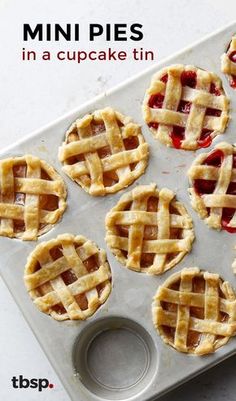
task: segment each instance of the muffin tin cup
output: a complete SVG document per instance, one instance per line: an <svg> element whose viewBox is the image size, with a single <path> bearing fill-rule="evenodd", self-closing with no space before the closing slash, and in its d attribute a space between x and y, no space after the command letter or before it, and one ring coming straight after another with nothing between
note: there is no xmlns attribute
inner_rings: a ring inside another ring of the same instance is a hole
<svg viewBox="0 0 236 401"><path fill-rule="evenodd" d="M213 354L203 357L182 354L165 344L153 326L151 309L152 299L157 289L172 273L191 266L219 273L222 278L235 286L235 278L231 267L234 257L233 247L236 241L236 235L209 229L192 209L188 193L188 181L186 173L197 154L210 151L216 143L224 140L230 143L235 143L236 99L236 92L230 88L227 78L220 71L220 58L236 30L236 22L204 40L167 59L145 72L79 108L2 152L1 158L28 153L38 156L51 164L64 179L68 188L67 208L60 222L47 233L41 236L37 242L23 242L16 239L0 238L1 253L0 262L0 272L9 289L73 401L134 400L146 401L154 399L164 393L221 361L236 352L236 342L234 338ZM128 270L119 263L107 247L105 241L105 215L117 202L122 194L140 184L147 184L156 182L159 188L167 187L176 192L178 198L185 206L193 219L196 238L191 252L174 268L159 276L150 276ZM217 136L210 147L195 152L171 149L154 140L142 118L141 105L146 89L154 72L163 67L175 63L193 64L201 68L216 72L222 79L224 88L231 101L231 121L224 135ZM98 246L106 250L112 273L112 291L107 301L87 321L69 321L59 322L38 311L32 302L24 286L23 273L28 254L35 248L37 243L51 239L62 233L80 234L96 242ZM106 106L110 106L131 117L142 126L142 131L150 147L150 159L146 173L130 187L113 195L93 198L62 173L57 154L67 129L78 116Z"/></svg>
<svg viewBox="0 0 236 401"><path fill-rule="evenodd" d="M133 396L141 392L147 388L155 375L158 364L158 359L157 350L151 336L139 323L133 320L119 316L114 315L107 318L102 318L91 323L81 332L76 340L73 350L73 360L75 370L79 376L82 383L88 390L100 397L110 400L124 400Z"/></svg>

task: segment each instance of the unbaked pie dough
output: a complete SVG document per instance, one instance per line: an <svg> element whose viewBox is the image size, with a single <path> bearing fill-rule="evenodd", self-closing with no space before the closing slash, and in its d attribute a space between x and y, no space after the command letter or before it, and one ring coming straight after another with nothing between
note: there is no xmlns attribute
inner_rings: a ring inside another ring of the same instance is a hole
<svg viewBox="0 0 236 401"><path fill-rule="evenodd" d="M164 144L178 149L193 150L200 148L209 146L215 136L225 131L229 117L229 100L226 96L220 79L215 73L206 71L191 65L184 65L178 64L165 67L159 71L152 77L151 84L146 92L143 104L143 114L145 122L147 123L154 137L159 140Z"/></svg>
<svg viewBox="0 0 236 401"><path fill-rule="evenodd" d="M131 191L123 195L115 207L113 207L106 217L106 241L111 250L118 260L129 269L150 274L160 274L176 265L191 249L194 236L192 220L183 204L175 200L175 196L174 192L166 188L159 190L155 184L137 186Z"/></svg>
<svg viewBox="0 0 236 401"><path fill-rule="evenodd" d="M217 349L227 343L230 337L236 335L236 296L234 290L228 282L222 280L218 274L201 271L195 268L186 268L170 276L158 289L154 298L152 310L153 318L153 323L160 334L164 342L170 345L177 350L183 352L198 355L202 355L214 352Z"/></svg>
<svg viewBox="0 0 236 401"><path fill-rule="evenodd" d="M56 238L39 244L29 256L26 265L24 275L24 281L29 294L35 305L40 311L50 315L57 320L84 320L95 313L98 308L107 300L111 290L111 271L107 260L105 251L101 249L93 242L80 235L74 236L70 234L62 234Z"/></svg>
<svg viewBox="0 0 236 401"><path fill-rule="evenodd" d="M18 157L14 157L0 160L0 235L13 238L14 237L24 240L36 240L38 236L42 235L51 229L53 225L59 221L66 207L66 188L64 182L58 173L49 164L35 156L29 155Z"/></svg>
<svg viewBox="0 0 236 401"><path fill-rule="evenodd" d="M133 122L131 118L125 116L109 107L88 114L74 122L67 132L65 140L59 150L59 158L63 165L63 170L71 179L75 181L86 191L91 195L98 196L102 196L110 193L114 193L128 186L144 173L148 160L148 145L145 141L139 125Z"/></svg>

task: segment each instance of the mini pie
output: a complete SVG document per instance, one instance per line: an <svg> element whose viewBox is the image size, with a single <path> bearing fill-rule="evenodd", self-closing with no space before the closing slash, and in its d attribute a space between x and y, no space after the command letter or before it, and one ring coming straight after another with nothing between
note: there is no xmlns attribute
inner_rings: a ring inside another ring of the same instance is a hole
<svg viewBox="0 0 236 401"><path fill-rule="evenodd" d="M224 132L228 122L229 99L225 95L220 78L215 74L190 65L171 65L160 70L152 77L151 84L146 92L143 105L143 115L145 120L154 136L167 146L189 150L195 150L202 147L208 147L211 143L213 138L220 133Z"/></svg>
<svg viewBox="0 0 236 401"><path fill-rule="evenodd" d="M57 223L61 217L66 207L66 188L62 179L52 166L37 157L30 155L26 155L21 157L14 157L0 160L0 235L10 237L15 237L24 240L34 240L51 229L53 224Z"/></svg>
<svg viewBox="0 0 236 401"><path fill-rule="evenodd" d="M236 89L236 35L234 35L226 52L222 55L221 60L221 68L222 72L228 75L230 86L235 89Z"/></svg>
<svg viewBox="0 0 236 401"><path fill-rule="evenodd" d="M201 154L196 158L188 172L191 187L189 190L192 205L202 219L211 227L219 230L222 229L232 233L236 233L236 217L235 213L236 207L236 149L234 145L223 142L216 145L213 151Z"/></svg>
<svg viewBox="0 0 236 401"><path fill-rule="evenodd" d="M145 142L139 125L132 122L131 117L126 117L109 107L96 111L92 114L87 114L82 118L75 121L67 131L65 141L59 149L59 159L63 164L63 170L70 178L76 182L91 195L100 196L116 192L129 185L144 173L148 159L148 144Z"/></svg>
<svg viewBox="0 0 236 401"><path fill-rule="evenodd" d="M75 319L84 320L88 317L94 314L97 309L105 302L109 295L111 290L111 273L109 265L106 258L106 254L104 250L98 248L96 244L82 236L75 236L68 234L63 234L52 240L39 244L29 256L26 265L24 275L24 281L31 298L39 310L50 315L57 320Z"/></svg>
<svg viewBox="0 0 236 401"><path fill-rule="evenodd" d="M207 354L213 352L224 344L226 344L230 337L236 335L236 296L234 291L229 283L221 279L218 274L200 271L199 268L186 268L170 276L159 288L154 298L152 310L154 325L159 332L164 342L170 345L179 351L199 355Z"/></svg>
<svg viewBox="0 0 236 401"><path fill-rule="evenodd" d="M113 207L106 217L106 241L111 250L118 260L129 269L150 274L160 274L176 265L191 249L192 244L194 237L191 218L182 204L174 199L175 195L171 190L164 188L159 191L154 183L149 185L139 186L127 193L123 195L115 207Z"/></svg>

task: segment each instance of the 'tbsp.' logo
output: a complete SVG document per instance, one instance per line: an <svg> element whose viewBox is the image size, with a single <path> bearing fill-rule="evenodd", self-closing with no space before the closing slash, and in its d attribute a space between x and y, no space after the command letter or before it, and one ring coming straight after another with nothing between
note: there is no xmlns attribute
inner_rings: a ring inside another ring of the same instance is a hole
<svg viewBox="0 0 236 401"><path fill-rule="evenodd" d="M36 390L37 388L40 393L43 389L50 388L54 388L54 384L50 383L48 379L44 378L36 378L28 379L23 377L23 375L19 375L19 377L13 376L12 379L11 378L13 388L18 389L35 388Z"/></svg>

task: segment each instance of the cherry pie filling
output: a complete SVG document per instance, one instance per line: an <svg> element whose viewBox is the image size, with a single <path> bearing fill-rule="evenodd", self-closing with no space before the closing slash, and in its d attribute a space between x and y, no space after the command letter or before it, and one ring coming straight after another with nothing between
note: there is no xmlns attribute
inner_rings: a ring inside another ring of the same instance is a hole
<svg viewBox="0 0 236 401"><path fill-rule="evenodd" d="M172 126L172 129L169 135L172 141L172 146L178 149L181 148L183 140L185 139L185 127L177 126ZM192 88L196 88L197 80L197 75L195 71L183 71L181 75L181 80L182 86L187 86ZM212 139L211 135L213 131L208 129L203 128L199 139L197 140L199 148L209 147L212 143ZM163 107L164 97L163 93L157 93L150 96L148 103L148 107L155 109L160 109ZM189 114L191 110L191 102L180 100L177 111L185 114ZM221 114L221 110L216 109L212 108L207 108L205 115L219 117ZM212 82L210 88L210 93L216 96L221 96L221 89L219 88ZM149 122L148 126L156 130L158 129L159 124L156 122ZM168 81L168 74L165 74L160 80L165 83Z"/></svg>
<svg viewBox="0 0 236 401"><path fill-rule="evenodd" d="M50 194L46 195L39 195L39 210L52 211L58 209L58 204L59 198L55 195ZM13 167L13 172L14 178L26 178L27 174L27 164L23 162L22 164L18 164ZM25 202L26 194L14 191L14 204L16 205L25 206ZM23 220L13 220L14 230L15 233L19 233L25 231L25 224ZM41 169L41 179L51 181L50 177L45 170ZM40 223L38 229L41 230L48 224L45 223Z"/></svg>
<svg viewBox="0 0 236 401"><path fill-rule="evenodd" d="M195 192L200 196L207 194L211 194L214 192L216 185L216 181L213 180L195 179L193 185ZM230 233L236 233L236 227L229 227L228 225L230 221L233 217L236 209L228 208L223 208L221 222L222 229L223 229ZM210 153L202 165L214 166L215 167L220 167L222 163L224 158L224 154L221 150L217 149ZM226 193L230 195L236 195L236 182L231 182ZM236 168L236 155L233 155L233 168ZM208 214L210 213L210 209L207 207Z"/></svg>
<svg viewBox="0 0 236 401"><path fill-rule="evenodd" d="M146 225L144 228L143 240L154 240L158 238L158 227L155 225ZM148 268L153 265L156 254L154 253L142 253L140 263L140 268ZM129 231L131 226L127 225L116 225L116 234L117 236L129 238ZM147 212L158 212L158 198L153 196L148 199L147 206ZM170 228L170 234L169 239L183 239L183 232L181 228ZM166 263L170 263L179 253L169 253L166 257ZM171 214L181 215L175 207L170 204L169 210ZM127 203L125 210L127 211L132 210L132 201L128 205ZM127 259L128 257L128 252L123 250L122 251L123 256Z"/></svg>
<svg viewBox="0 0 236 401"><path fill-rule="evenodd" d="M236 75L231 75L230 78L230 86L235 89L236 87ZM229 59L234 63L236 63L236 50L234 51L232 51L229 55Z"/></svg>
<svg viewBox="0 0 236 401"><path fill-rule="evenodd" d="M92 273L94 271L99 269L99 265L98 254L89 257L87 260L83 261L84 266L85 266L88 273ZM68 269L60 275L66 286L68 286L77 280L78 278L72 269ZM74 297L80 308L83 311L88 309L88 301L85 293L81 293L83 294L75 295ZM48 282L42 285L36 289L38 297L40 297L48 293L53 291L53 286ZM49 252L53 260L54 261L64 256L60 247L61 246L56 246L51 248ZM60 315L67 313L67 312L62 303L52 306L50 309ZM101 296L102 292L106 285L106 281L96 286L99 298ZM41 269L40 263L37 261L34 272ZM80 248L81 244L74 247L76 249Z"/></svg>
<svg viewBox="0 0 236 401"><path fill-rule="evenodd" d="M120 180L115 170L111 170L103 173L103 182L105 187L109 187L114 185ZM137 136L132 136L123 139L124 148L128 151L129 150L136 149L139 145L139 140ZM97 122L93 121L91 125L92 129L92 136L98 135L105 131L105 126L103 122ZM103 159L112 155L112 152L109 145L97 150L97 153L100 159ZM70 157L65 162L70 165L76 164L78 162L85 161L85 154L81 154ZM67 139L67 143L80 140L76 127L74 130L68 135ZM91 181L89 175L85 174L87 175L80 176L80 180L87 186L91 186ZM138 163L138 162L130 164L131 171L133 171ZM123 123L119 120L117 120L118 126L123 128Z"/></svg>
<svg viewBox="0 0 236 401"><path fill-rule="evenodd" d="M188 332L186 345L188 349L192 349L193 350L200 344L203 334L197 331L189 330ZM205 294L205 282L204 277L198 276L193 278L192 285L192 293L200 293ZM162 325L162 329L165 335L170 342L174 344L175 334L176 328ZM198 307L190 307L190 316L199 319L204 319L204 308ZM175 313L177 315L178 310L178 306L177 304L161 301L161 305L164 310ZM218 322L227 322L229 319L229 315L223 312L219 311L219 317ZM179 292L180 286L180 279L174 283L171 286L167 287L171 289ZM219 287L219 296L225 299L225 296ZM222 336L216 336L216 341L222 339Z"/></svg>

